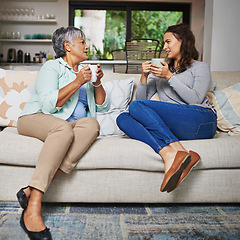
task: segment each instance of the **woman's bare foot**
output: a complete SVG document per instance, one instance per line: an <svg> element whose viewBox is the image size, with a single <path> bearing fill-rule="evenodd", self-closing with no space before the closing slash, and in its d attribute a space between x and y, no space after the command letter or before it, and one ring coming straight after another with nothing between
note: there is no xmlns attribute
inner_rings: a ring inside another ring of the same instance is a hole
<svg viewBox="0 0 240 240"><path fill-rule="evenodd" d="M164 169L165 173L167 173L171 166L178 151L173 148L169 146L162 148L159 152L159 153L162 158L164 162Z"/></svg>
<svg viewBox="0 0 240 240"><path fill-rule="evenodd" d="M169 146L174 149L178 151L184 151L188 153L188 152L183 146L180 142L172 142L174 143L170 143Z"/></svg>
<svg viewBox="0 0 240 240"><path fill-rule="evenodd" d="M43 231L46 227L42 219L41 214L41 202L43 194L41 191L34 189L33 189L30 196L27 208L25 209L24 216L23 215L25 225L28 231L39 232L39 231Z"/></svg>
<svg viewBox="0 0 240 240"><path fill-rule="evenodd" d="M30 198L31 192L31 190L32 192L31 187L28 187L23 190L23 191L25 194L28 200Z"/></svg>

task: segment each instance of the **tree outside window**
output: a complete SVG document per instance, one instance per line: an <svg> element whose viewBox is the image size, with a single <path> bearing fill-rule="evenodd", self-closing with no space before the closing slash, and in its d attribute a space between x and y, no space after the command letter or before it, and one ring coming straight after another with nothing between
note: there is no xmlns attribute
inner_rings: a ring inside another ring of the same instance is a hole
<svg viewBox="0 0 240 240"><path fill-rule="evenodd" d="M75 9L74 14L74 26L75 26L83 30L87 38L87 43L89 46L89 59L112 59L112 51L125 48L126 34L128 25L127 20L127 11L123 10L95 10ZM156 39L161 43L159 52L163 46L163 36L168 26L183 22L183 11L157 11L135 10L131 10L131 38L137 39L141 38Z"/></svg>

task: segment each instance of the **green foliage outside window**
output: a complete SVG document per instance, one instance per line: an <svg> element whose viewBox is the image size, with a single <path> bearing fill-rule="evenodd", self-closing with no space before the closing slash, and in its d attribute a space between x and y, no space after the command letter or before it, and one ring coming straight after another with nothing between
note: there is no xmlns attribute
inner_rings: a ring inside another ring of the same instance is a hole
<svg viewBox="0 0 240 240"><path fill-rule="evenodd" d="M157 39L161 44L160 48L164 47L162 46L163 39L164 33L169 26L182 22L182 12L158 11L132 11L131 33L131 38L146 38ZM107 11L106 20L106 26L104 42L104 54L106 59L112 59L111 51L117 49L124 49L125 45L126 37L126 25L123 20L127 18L125 18L125 12L121 11Z"/></svg>
<svg viewBox="0 0 240 240"><path fill-rule="evenodd" d="M146 38L157 39L161 44L159 52L163 46L163 39L164 33L169 26L182 22L182 12L162 11L132 11L131 32L131 37L136 39L141 38ZM112 59L112 51L118 49L125 49L126 33L126 11L120 11L106 10L106 21L104 37L103 41L104 47L104 52L102 53L97 49L90 49L99 55L101 59ZM82 17L82 10L75 10L75 17Z"/></svg>
<svg viewBox="0 0 240 240"><path fill-rule="evenodd" d="M107 12L106 10L106 24L104 38L103 43L104 41L104 53L102 57L106 59L112 59L112 53L111 55L112 50L120 49L124 49L125 45L126 37L126 12L124 11L112 11L108 10Z"/></svg>
<svg viewBox="0 0 240 240"><path fill-rule="evenodd" d="M177 24L181 22L182 22L182 12L157 11L132 11L132 24L131 26L132 34L131 38L137 39L139 38L143 38L158 39L161 44L160 48L164 47L163 46L163 39L164 33L167 29L169 26Z"/></svg>

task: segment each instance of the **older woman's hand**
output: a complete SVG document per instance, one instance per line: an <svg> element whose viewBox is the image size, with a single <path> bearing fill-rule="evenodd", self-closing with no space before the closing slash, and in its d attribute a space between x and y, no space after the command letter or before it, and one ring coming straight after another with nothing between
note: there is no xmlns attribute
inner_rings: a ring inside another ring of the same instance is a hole
<svg viewBox="0 0 240 240"><path fill-rule="evenodd" d="M103 72L100 64L97 64L97 68L96 73L97 77L97 81L101 79L103 77L104 73Z"/></svg>
<svg viewBox="0 0 240 240"><path fill-rule="evenodd" d="M91 79L92 72L91 71L90 67L87 65L85 66L81 69L77 75L76 79L74 80L79 83L80 87L81 86L90 81Z"/></svg>

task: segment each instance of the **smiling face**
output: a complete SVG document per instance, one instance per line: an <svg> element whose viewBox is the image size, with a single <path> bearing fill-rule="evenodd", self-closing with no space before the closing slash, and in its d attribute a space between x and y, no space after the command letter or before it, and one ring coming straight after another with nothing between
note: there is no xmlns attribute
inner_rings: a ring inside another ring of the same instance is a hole
<svg viewBox="0 0 240 240"><path fill-rule="evenodd" d="M182 44L181 40L179 40L170 32L166 32L164 36L164 48L163 48L166 52L169 59L174 59L177 64L181 58L181 52L180 54L181 42Z"/></svg>
<svg viewBox="0 0 240 240"><path fill-rule="evenodd" d="M81 62L85 60L87 60L88 56L88 49L89 49L87 45L86 44L85 39L82 37L75 37L72 44L68 42L66 42L65 49L66 47L66 52L68 52L70 56L77 60L75 61Z"/></svg>

